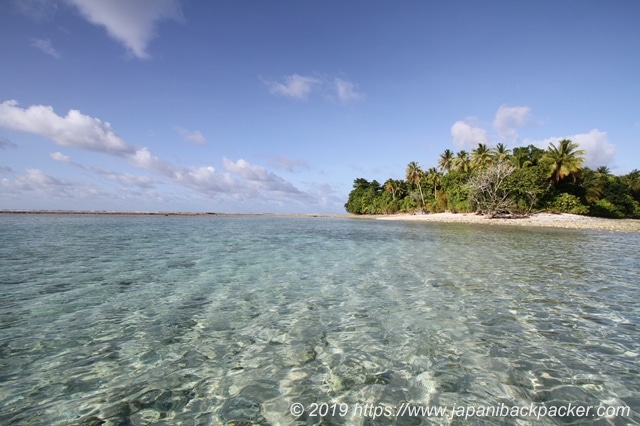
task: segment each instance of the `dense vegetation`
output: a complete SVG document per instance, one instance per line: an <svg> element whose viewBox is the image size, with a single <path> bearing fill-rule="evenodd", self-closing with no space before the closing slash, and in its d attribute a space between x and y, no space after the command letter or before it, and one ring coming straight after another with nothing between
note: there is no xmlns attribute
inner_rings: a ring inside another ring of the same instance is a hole
<svg viewBox="0 0 640 426"><path fill-rule="evenodd" d="M640 218L640 170L634 170L626 175L615 176L604 165L594 170L583 166L584 152L571 140L562 140L556 145L552 143L546 151L531 145L510 150L501 143L491 150L483 143L469 153L463 150L455 154L447 148L440 156L437 167L432 167L425 171L414 161L407 165L404 180L389 179L383 184L361 178L356 179L345 207L348 212L356 214L389 214L405 212L479 212L489 216L522 215L537 211L561 212L612 218Z"/></svg>

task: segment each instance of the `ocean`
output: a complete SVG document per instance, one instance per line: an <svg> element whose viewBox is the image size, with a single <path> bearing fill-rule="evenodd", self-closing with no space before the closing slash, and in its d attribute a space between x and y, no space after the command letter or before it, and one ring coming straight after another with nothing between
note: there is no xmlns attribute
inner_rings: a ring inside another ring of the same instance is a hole
<svg viewBox="0 0 640 426"><path fill-rule="evenodd" d="M0 223L0 425L80 425L417 424L640 424L640 234L501 226L398 222L315 217L233 216L169 216L1 214ZM426 414L425 407L442 407L447 412Z"/></svg>

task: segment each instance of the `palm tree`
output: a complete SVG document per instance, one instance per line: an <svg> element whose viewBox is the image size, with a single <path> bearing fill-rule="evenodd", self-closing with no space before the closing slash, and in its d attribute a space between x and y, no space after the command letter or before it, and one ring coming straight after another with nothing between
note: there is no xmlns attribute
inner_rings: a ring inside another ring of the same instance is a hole
<svg viewBox="0 0 640 426"><path fill-rule="evenodd" d="M609 167L605 166L600 166L596 168L595 172L600 174L603 175L611 175L611 171L610 171Z"/></svg>
<svg viewBox="0 0 640 426"><path fill-rule="evenodd" d="M469 155L466 151L462 150L456 154L454 161L454 165L455 169L459 172L466 173L470 171L471 167L471 163Z"/></svg>
<svg viewBox="0 0 640 426"><path fill-rule="evenodd" d="M427 183L433 186L434 192L434 196L436 203L438 198L437 195L437 189L440 184L441 184L441 180L442 176L435 167L431 167L427 172L426 177Z"/></svg>
<svg viewBox="0 0 640 426"><path fill-rule="evenodd" d="M589 168L584 168L582 171L582 177L580 185L584 188L585 192L584 196L587 202L595 202L601 199L604 193L604 189L605 179L604 175L600 173Z"/></svg>
<svg viewBox="0 0 640 426"><path fill-rule="evenodd" d="M511 150L506 147L503 143L498 143L496 147L492 150L493 157L496 162L500 162L505 160L510 156L511 152Z"/></svg>
<svg viewBox="0 0 640 426"><path fill-rule="evenodd" d="M421 198L422 204L422 211L424 211L425 202L424 201L424 197L422 189L421 181L424 176L424 172L420 167L417 162L410 162L407 166L405 174L407 181L417 186L419 190Z"/></svg>
<svg viewBox="0 0 640 426"><path fill-rule="evenodd" d="M390 179L389 179L385 182L384 186L384 190L392 194L392 198L395 200L396 199L401 195L402 191L402 182L398 180Z"/></svg>
<svg viewBox="0 0 640 426"><path fill-rule="evenodd" d="M512 162L516 167L516 169L522 169L533 165L533 162L532 162L527 154L521 151L520 150L517 154L512 157Z"/></svg>
<svg viewBox="0 0 640 426"><path fill-rule="evenodd" d="M622 181L627 187L631 195L635 200L640 202L640 170L634 169L629 173L621 177Z"/></svg>
<svg viewBox="0 0 640 426"><path fill-rule="evenodd" d="M478 143L478 147L472 151L471 156L471 164L473 168L478 168L483 169L487 167L491 159L490 151L487 147L486 144Z"/></svg>
<svg viewBox="0 0 640 426"><path fill-rule="evenodd" d="M438 162L438 164L441 170L446 173L447 172L453 168L454 164L454 154L450 149L446 149L440 156L440 158Z"/></svg>
<svg viewBox="0 0 640 426"><path fill-rule="evenodd" d="M571 176L574 183L581 170L585 152L578 149L578 145L570 140L566 139L560 141L557 148L552 142L543 157L551 163L550 170L550 180L552 184L556 184L566 177Z"/></svg>

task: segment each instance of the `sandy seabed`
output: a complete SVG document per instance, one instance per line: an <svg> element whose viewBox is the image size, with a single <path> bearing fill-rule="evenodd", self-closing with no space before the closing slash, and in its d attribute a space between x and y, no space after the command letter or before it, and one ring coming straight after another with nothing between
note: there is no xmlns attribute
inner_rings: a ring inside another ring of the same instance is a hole
<svg viewBox="0 0 640 426"><path fill-rule="evenodd" d="M613 219L599 218L570 214L565 214L537 213L524 218L495 218L489 219L484 216L472 213L435 213L431 214L403 214L380 216L375 219L381 220L394 220L417 221L448 223L465 223L499 225L533 226L574 229L583 229L600 230L622 232L640 232L640 220L632 219Z"/></svg>

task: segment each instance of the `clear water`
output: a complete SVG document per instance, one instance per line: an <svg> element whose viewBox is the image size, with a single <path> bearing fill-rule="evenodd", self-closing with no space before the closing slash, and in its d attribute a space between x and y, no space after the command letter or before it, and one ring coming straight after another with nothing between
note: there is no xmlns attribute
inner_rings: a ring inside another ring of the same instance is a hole
<svg viewBox="0 0 640 426"><path fill-rule="evenodd" d="M318 218L0 215L0 425L135 424L638 424L640 420L640 255L640 234ZM575 418L451 418L417 417L381 418L327 416L294 418L288 411L292 402L400 405L404 403L436 406L506 404L510 406L536 404L623 405L631 408L630 416Z"/></svg>

